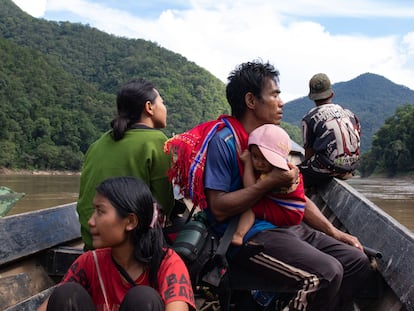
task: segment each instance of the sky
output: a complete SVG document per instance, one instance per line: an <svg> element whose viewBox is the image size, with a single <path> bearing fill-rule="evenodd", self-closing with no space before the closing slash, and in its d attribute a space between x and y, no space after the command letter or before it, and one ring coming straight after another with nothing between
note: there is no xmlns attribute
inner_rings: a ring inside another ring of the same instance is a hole
<svg viewBox="0 0 414 311"><path fill-rule="evenodd" d="M332 83L347 81L367 72L381 75L395 83L414 89L414 1L400 0L244 0L40 0L13 0L21 9L34 17L57 21L65 21L86 24L116 36L149 40L188 59L207 70L225 83L229 73L239 64L258 59L270 62L280 71L280 85L284 102L308 95L308 82L314 73L325 72L330 78Z"/></svg>

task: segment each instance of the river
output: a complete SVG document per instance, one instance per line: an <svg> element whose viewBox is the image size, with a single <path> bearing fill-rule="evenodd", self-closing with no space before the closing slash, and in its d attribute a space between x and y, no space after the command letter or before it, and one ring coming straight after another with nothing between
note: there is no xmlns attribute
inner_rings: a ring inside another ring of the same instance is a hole
<svg viewBox="0 0 414 311"><path fill-rule="evenodd" d="M8 187L17 192L22 192L26 194L14 207L9 213L9 215L16 214L63 204L76 201L78 196L80 175L75 174L73 175L0 175L0 185ZM412 231L414 231L414 179L355 178L347 182L386 212L405 226Z"/></svg>
<svg viewBox="0 0 414 311"><path fill-rule="evenodd" d="M395 178L391 179L383 178L354 178L346 182L348 182L353 187L383 210L409 229L414 232L414 178L407 178L401 179Z"/></svg>
<svg viewBox="0 0 414 311"><path fill-rule="evenodd" d="M16 192L26 193L25 195L13 208L8 214L9 215L21 213L25 212L59 205L76 201L78 197L80 174L66 175L45 175L39 174L19 175L0 175L0 186L5 186Z"/></svg>

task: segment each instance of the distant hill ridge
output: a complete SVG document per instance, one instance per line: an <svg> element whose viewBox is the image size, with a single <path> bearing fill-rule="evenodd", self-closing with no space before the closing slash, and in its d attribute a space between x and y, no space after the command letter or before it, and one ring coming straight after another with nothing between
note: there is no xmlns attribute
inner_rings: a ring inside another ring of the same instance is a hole
<svg viewBox="0 0 414 311"><path fill-rule="evenodd" d="M224 83L203 68L188 60L183 56L168 50L150 41L117 37L80 23L55 22L34 18L22 11L10 0L0 0L0 123L2 127L0 134L0 167L69 170L78 170L88 146L105 131L109 129L109 122L114 116L116 91L128 80L135 77L141 77L153 82L163 98L168 110L167 127L163 130L167 136L184 131L205 120L215 118L220 114L230 112L225 98Z"/></svg>
<svg viewBox="0 0 414 311"><path fill-rule="evenodd" d="M414 91L405 86L396 84L380 75L369 73L364 73L349 81L336 83L332 85L334 93L334 102L343 106L353 111L359 117L362 127L361 148L363 152L368 150L371 146L373 135L384 123L384 121L395 113L396 108L406 104L414 105ZM283 120L294 125L300 126L300 121L307 111L314 107L314 103L306 96L295 100L290 101L285 105Z"/></svg>
<svg viewBox="0 0 414 311"><path fill-rule="evenodd" d="M80 23L55 22L34 18L22 11L10 0L0 0L0 119L1 128L0 137L0 167L39 169L78 170L87 147L103 132L108 130L115 108L115 93L123 83L133 77L143 77L153 82L163 97L168 109L168 124L164 132L169 135L182 132L203 121L215 118L219 115L231 111L225 97L225 84L206 70L182 56L166 49L150 41L117 37ZM414 104L414 91L374 74L366 73L350 81L333 84L335 101L352 110L360 117L363 129L362 151L369 150L373 134L383 125L386 118L394 114L395 108L407 103ZM305 97L286 103L283 122L290 122L288 131L299 143L301 118L314 104Z"/></svg>
<svg viewBox="0 0 414 311"><path fill-rule="evenodd" d="M122 84L133 77L142 77L152 81L161 92L167 105L170 109L169 122L166 133L182 131L206 118L215 116L217 112L228 111L225 98L223 82L203 68L188 60L181 55L161 47L156 43L140 39L129 39L108 34L95 28L77 23L57 22L34 18L22 11L10 0L0 0L0 39L6 39L24 48L42 53L46 59L50 59L63 71L70 75L80 83L95 87L103 94L115 95ZM107 105L115 106L113 102Z"/></svg>

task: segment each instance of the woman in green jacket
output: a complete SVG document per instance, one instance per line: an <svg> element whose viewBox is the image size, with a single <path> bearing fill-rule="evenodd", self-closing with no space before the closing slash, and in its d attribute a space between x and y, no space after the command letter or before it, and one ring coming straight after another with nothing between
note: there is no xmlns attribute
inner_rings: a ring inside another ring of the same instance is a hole
<svg viewBox="0 0 414 311"><path fill-rule="evenodd" d="M117 115L111 123L112 130L105 133L90 146L86 154L81 174L79 197L77 204L77 209L81 226L81 233L86 249L93 249L88 221L93 212L92 202L96 186L109 177L124 176L132 176L141 178L149 187L155 198L162 207L168 218L174 203L172 185L167 176L167 171L171 163L170 157L163 152L163 146L168 137L158 129L165 128L166 124L167 110L157 89L149 82L143 79L133 79L125 84L117 95Z"/></svg>

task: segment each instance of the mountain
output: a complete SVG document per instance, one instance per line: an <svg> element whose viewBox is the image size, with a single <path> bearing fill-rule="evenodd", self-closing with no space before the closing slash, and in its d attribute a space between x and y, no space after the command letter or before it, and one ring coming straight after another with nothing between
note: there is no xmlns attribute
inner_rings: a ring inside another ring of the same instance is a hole
<svg viewBox="0 0 414 311"><path fill-rule="evenodd" d="M370 73L365 73L349 81L332 84L334 95L334 102L354 112L359 118L362 127L361 148L362 152L368 151L371 146L373 137L376 132L384 123L386 119L390 117L396 112L396 108L408 104L414 105L414 91L404 86L396 84L382 76ZM307 111L314 107L314 103L307 96L285 103L283 120L294 125L300 126L300 121Z"/></svg>
<svg viewBox="0 0 414 311"><path fill-rule="evenodd" d="M109 128L109 122L115 114L115 94L122 84L134 77L141 77L152 81L163 97L168 110L167 128L163 130L168 137L175 132L182 132L205 120L215 118L218 114L230 112L225 98L224 83L204 69L180 55L161 47L150 41L130 39L113 36L86 25L63 22L53 22L34 18L20 10L11 0L0 0L0 121L2 128L0 135L0 167L34 168L41 169L79 169L83 155L90 143Z"/></svg>
<svg viewBox="0 0 414 311"><path fill-rule="evenodd" d="M34 18L20 10L11 0L0 0L0 123L2 127L0 134L0 167L79 170L83 156L91 142L108 129L115 112L115 94L122 84L134 77L143 77L153 82L163 97L168 110L167 128L163 131L168 135L182 132L203 121L212 119L230 110L225 97L225 84L206 70L185 58L150 41L118 37L105 33L87 25L65 22L54 22ZM395 84L383 77L367 73L347 82L334 84L335 102L353 110L359 117L362 124L362 151L368 150L375 132L383 125L386 118L394 114L396 108L407 103L414 104L414 92L406 87ZM287 103L284 110L284 126L295 140L300 142L300 119L314 104L305 97Z"/></svg>
<svg viewBox="0 0 414 311"><path fill-rule="evenodd" d="M111 35L98 30L87 25L65 22L55 22L34 18L20 10L11 0L0 0L0 37L16 44L21 47L41 53L47 59L54 62L58 68L82 83L95 87L98 91L114 95L122 84L133 77L143 77L153 82L162 94L169 110L169 124L165 133L177 132L184 130L205 118L216 117L217 112L228 111L228 106L226 102L223 83L206 70L178 54L161 47L153 42L137 39L128 39ZM114 106L113 101L110 105Z"/></svg>

